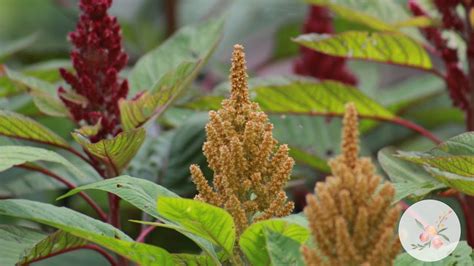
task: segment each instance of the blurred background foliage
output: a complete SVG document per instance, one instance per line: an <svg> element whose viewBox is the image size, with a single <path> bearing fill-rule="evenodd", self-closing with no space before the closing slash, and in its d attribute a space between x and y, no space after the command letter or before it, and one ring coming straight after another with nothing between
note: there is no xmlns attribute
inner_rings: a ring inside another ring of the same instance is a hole
<svg viewBox="0 0 474 266"><path fill-rule="evenodd" d="M181 95L177 103L148 128L148 137L145 143L127 171L130 175L155 181L180 194L187 196L194 196L194 187L190 180L188 166L193 163L198 163L209 173L201 148L205 138L204 126L207 120L207 112L195 112L181 106L203 94L223 95L228 92L227 79L230 62L229 58L233 44L241 42L246 48L250 77L261 78L293 74L293 62L299 54L299 46L290 39L299 35L308 11L308 5L302 1L278 0L115 0L110 14L117 16L122 27L125 48L130 57L130 65L134 64L139 57L156 47L181 26L197 23L212 17L221 16L225 17L224 36L216 51L186 94ZM62 84L57 68L70 66L68 55L71 47L65 36L74 29L78 14L77 0L0 0L0 63L20 73L55 83ZM465 131L463 113L452 106L443 81L435 76L395 66L359 61L350 61L349 66L359 80L358 88L364 93L401 117L417 123L430 130L441 139L447 139ZM271 120L275 125L274 133L279 141L290 145L297 162L289 187L300 211L304 194L312 189L315 181L325 177L328 170L325 161L339 152L340 119L310 116L282 115L271 115ZM391 123L376 123L364 121L362 143L364 155L375 157L378 151L384 147L391 146L405 150L423 150L432 147L433 143L412 131ZM15 169L0 173L0 197L19 197L51 202L62 192L55 191L44 176ZM0 108L27 114L69 140L74 126L68 119L43 116L37 109L28 95L12 91L10 83L0 75ZM354 0L357 8L388 21L408 16L405 0L387 1L383 0L363 1L366 5ZM337 32L364 27L335 16L334 25ZM143 218L140 212L130 206L122 205L126 212L123 219ZM66 202L58 202L83 211L87 210L82 201L71 200ZM106 208L106 196L102 193L91 193ZM138 225L124 223L126 231L138 231ZM0 143L4 144L20 142L0 138ZM153 235L165 234L164 230L156 230ZM413 28L413 36L422 38ZM78 252L66 256L81 256ZM455 202L449 204L458 209ZM48 265L55 265L52 259Z"/></svg>

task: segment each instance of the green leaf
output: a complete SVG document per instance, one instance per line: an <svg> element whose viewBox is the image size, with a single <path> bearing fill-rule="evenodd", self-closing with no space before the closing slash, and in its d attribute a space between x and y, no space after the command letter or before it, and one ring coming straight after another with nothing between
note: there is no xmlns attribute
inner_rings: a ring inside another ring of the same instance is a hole
<svg viewBox="0 0 474 266"><path fill-rule="evenodd" d="M291 238L277 232L270 230L265 230L265 234L268 254L269 254L271 265L299 265L304 266L305 264L303 260L302 255L300 252L301 243Z"/></svg>
<svg viewBox="0 0 474 266"><path fill-rule="evenodd" d="M208 256L199 255L191 254L187 254L181 253L183 254L172 254L173 257L176 265L187 266L211 266L215 265L211 258Z"/></svg>
<svg viewBox="0 0 474 266"><path fill-rule="evenodd" d="M252 265L270 265L271 258L269 253L267 240L266 231L271 231L284 236L300 244L306 241L309 236L309 230L299 224L286 221L282 219L273 219L255 223L245 230L241 236L239 242L241 249L244 253ZM275 246L269 245L273 248ZM274 253L274 250L270 251Z"/></svg>
<svg viewBox="0 0 474 266"><path fill-rule="evenodd" d="M457 246L455 250L447 257L439 261L433 262L424 262L416 259L407 253L402 253L396 257L394 265L397 266L404 266L408 265L413 266L472 266L474 262L471 256L473 254L472 249L467 243L466 241L460 241Z"/></svg>
<svg viewBox="0 0 474 266"><path fill-rule="evenodd" d="M378 100L378 102L384 106L388 106L390 110L396 113L403 111L411 107L418 107L421 101L425 101L434 97L445 93L446 87L444 80L432 75L426 74L424 75L417 75L414 77L398 82L394 85L377 90L374 98ZM430 108L431 111L434 108ZM416 90L412 88L417 88Z"/></svg>
<svg viewBox="0 0 474 266"><path fill-rule="evenodd" d="M209 204L190 199L172 198L159 198L157 204L158 212L168 220L173 222L192 233L208 240L215 245L221 248L231 257L233 253L234 243L236 238L234 221L229 213L222 209Z"/></svg>
<svg viewBox="0 0 474 266"><path fill-rule="evenodd" d="M145 91L138 99L130 100L122 99L119 103L121 120L124 130L130 130L141 126L153 117L161 114L181 92L184 87L188 84L192 77L194 77L200 65L200 61L190 63L186 62L181 64L176 68L166 73L150 91Z"/></svg>
<svg viewBox="0 0 474 266"><path fill-rule="evenodd" d="M305 164L324 173L330 173L330 169L326 161L323 159L315 155L309 153L303 150L297 148L291 147L290 152L289 151L290 156L298 162L304 164Z"/></svg>
<svg viewBox="0 0 474 266"><path fill-rule="evenodd" d="M265 112L272 113L284 113L308 115L343 115L345 108L345 104L352 101L356 106L360 116L388 119L394 118L393 114L363 94L358 90L350 86L338 82L328 81L317 83L296 81L285 85L271 85L267 86L263 85L254 88L253 91L256 95L255 100Z"/></svg>
<svg viewBox="0 0 474 266"><path fill-rule="evenodd" d="M74 184L84 184L90 182L98 181L97 176L87 175L73 164L57 153L52 151L41 148L24 146L1 146L0 159L0 172L22 164L40 161L50 162L60 164L66 168L72 175L67 177L68 180Z"/></svg>
<svg viewBox="0 0 474 266"><path fill-rule="evenodd" d="M24 200L2 200L0 203L0 215L8 216L30 220L57 228L76 236L105 247L133 261L142 265L173 265L173 259L169 253L160 248L144 244L134 242L131 238L121 231L108 224L74 211L70 209L32 201Z"/></svg>
<svg viewBox="0 0 474 266"><path fill-rule="evenodd" d="M62 59L52 59L54 60L45 61L29 65L22 70L23 73L29 76L49 82L55 82L63 79L62 78L58 70L58 69L62 68L72 70L72 65L70 60Z"/></svg>
<svg viewBox="0 0 474 266"><path fill-rule="evenodd" d="M0 200L0 215L2 215L24 219L30 220L57 228L67 232L71 233L72 229L77 229L88 232L92 234L99 234L124 240L131 241L132 239L124 233L110 225L65 207L58 207L48 204L28 200L16 199L9 199L5 200Z"/></svg>
<svg viewBox="0 0 474 266"><path fill-rule="evenodd" d="M353 22L351 26L354 27L353 23L363 25L377 31L396 31L400 30L418 38L420 34L414 29L399 29L402 27L414 27L428 24L426 21L420 21L420 19L414 19L412 15L407 12L405 6L396 1L374 0L354 0L350 1L346 0L305 0L306 2L317 5L323 6L328 8L338 16L350 22Z"/></svg>
<svg viewBox="0 0 474 266"><path fill-rule="evenodd" d="M174 223L169 221L168 219L157 210L157 199L164 197L177 197L177 195L163 187L149 181L143 179L126 176L120 176L115 178L104 180L74 189L59 198L60 199L71 196L79 192L91 189L104 191L112 193L155 218L159 219L165 223L174 225ZM211 243L202 238L183 230L179 228L173 228L182 233L192 240L207 253L212 256L215 262L218 262L217 255ZM161 224L156 224L156 226L161 226ZM154 225L156 223L149 223Z"/></svg>
<svg viewBox="0 0 474 266"><path fill-rule="evenodd" d="M394 203L399 201L405 198L410 197L417 199L421 198L434 191L446 188L447 186L434 178L421 167L417 165L407 162L393 155L396 151L392 148L384 148L378 152L378 160L384 170L390 178L395 188L396 192L394 200Z"/></svg>
<svg viewBox="0 0 474 266"><path fill-rule="evenodd" d="M217 45L221 35L223 22L220 20L211 20L211 21L195 26L184 27L166 41L163 45L145 55L139 60L129 76L130 86L135 92L142 91L146 91L138 99L130 100L123 100L120 102L121 120L125 130L129 130L141 126L153 117L162 113L182 92L189 84L203 66Z"/></svg>
<svg viewBox="0 0 474 266"><path fill-rule="evenodd" d="M177 195L163 187L149 181L140 178L136 178L128 176L120 176L115 178L104 180L74 189L59 198L60 199L71 196L81 191L90 190L100 190L115 194L132 205L154 217L161 220L166 223L171 223L157 211L156 199L163 197L178 197ZM187 232L179 231L187 236L197 244L217 261L217 255L214 250L211 243L201 238Z"/></svg>
<svg viewBox="0 0 474 266"><path fill-rule="evenodd" d="M46 258L48 255L59 252L69 249L80 247L85 245L89 242L85 240L70 234L63 231L58 231L37 242L35 245L24 250L23 254L18 258L20 258L16 263L22 265L26 265L29 263L42 258Z"/></svg>
<svg viewBox="0 0 474 266"><path fill-rule="evenodd" d="M57 96L56 90L57 90L55 85L46 81L33 77L25 75L19 72L14 71L4 67L4 71L8 79L12 81L15 84L21 89L27 91L32 97L35 104L40 111L48 115L52 116L63 117L67 116L69 112L65 106L62 102Z"/></svg>
<svg viewBox="0 0 474 266"><path fill-rule="evenodd" d="M73 138L92 155L112 167L112 169L116 175L120 174L137 152L141 146L145 138L146 133L143 127L129 131L122 132L111 139L105 139L95 143L91 143L88 139L77 132L73 133Z"/></svg>
<svg viewBox="0 0 474 266"><path fill-rule="evenodd" d="M403 34L384 32L372 32L374 33L364 32L350 31L334 35L314 34L301 35L293 40L304 46L319 52L334 56L349 58L366 60L412 67L423 69L432 69L432 64L429 56L425 49L415 40Z"/></svg>
<svg viewBox="0 0 474 266"><path fill-rule="evenodd" d="M230 255L226 253L224 254L217 254L213 245L210 240L204 238L199 236L187 229L182 226L178 225L177 226L175 222L164 219L160 220L165 223L151 222L135 220L129 220L132 222L159 227L167 228L170 229L175 230L186 236L199 246L204 252L208 254L210 259L213 261L214 265L221 265L219 257L224 259L227 259Z"/></svg>
<svg viewBox="0 0 474 266"><path fill-rule="evenodd" d="M75 230L71 230L71 233L109 249L135 262L140 265L152 266L157 265L170 266L174 266L174 260L170 253L163 249L155 246L134 242L116 239L98 234L91 234L87 231Z"/></svg>
<svg viewBox="0 0 474 266"><path fill-rule="evenodd" d="M423 166L426 171L443 183L460 191L470 195L474 195L474 169L473 165L474 161L474 133L469 132L454 137L434 148L426 152L399 152L399 156L403 159Z"/></svg>
<svg viewBox="0 0 474 266"><path fill-rule="evenodd" d="M330 9L336 14L341 17L347 20L360 24L364 25L378 31L396 31L397 28L389 24L378 18L365 13L355 9L348 6L343 5L343 4L328 0L306 0L306 2L317 5L326 7Z"/></svg>
<svg viewBox="0 0 474 266"><path fill-rule="evenodd" d="M198 114L192 116L183 123L183 125L177 128L175 133L171 139L169 151L165 159L167 163L162 171L158 176L159 183L179 194L186 194L195 193L195 184L193 184L189 178L190 174L189 167L192 164L199 164L205 175L206 174L211 174L210 170L207 166L207 162L202 151L202 146L206 138L205 129L205 125L208 119L207 115Z"/></svg>
<svg viewBox="0 0 474 266"><path fill-rule="evenodd" d="M8 43L2 43L0 46L0 62L3 61L11 55L30 46L36 42L38 38L38 36L36 33L31 35L12 41Z"/></svg>
<svg viewBox="0 0 474 266"><path fill-rule="evenodd" d="M198 63L196 71L202 66L215 48L221 36L223 21L219 20L211 20L205 23L200 24L196 26L188 26L182 28L170 38L165 41L161 46L143 56L136 64L132 70L128 78L130 83L130 87L133 93L150 90L156 86L163 76L176 68L184 62L193 62Z"/></svg>
<svg viewBox="0 0 474 266"><path fill-rule="evenodd" d="M33 246L38 242L42 240L47 235L36 230L24 227L17 226L11 225L0 225L0 265L10 266L11 265L15 265L24 250L29 248Z"/></svg>
<svg viewBox="0 0 474 266"><path fill-rule="evenodd" d="M34 120L20 114L4 110L0 110L0 135L21 139L43 143L65 148L69 148L69 144L62 138L49 129L35 121Z"/></svg>
<svg viewBox="0 0 474 266"><path fill-rule="evenodd" d="M127 176L120 176L114 178L103 180L90 184L78 187L59 197L58 200L69 197L82 191L91 190L98 190L112 193L143 211L157 218L165 218L157 212L156 199L162 197L178 197L176 194L159 185L144 179Z"/></svg>
<svg viewBox="0 0 474 266"><path fill-rule="evenodd" d="M251 88L251 95L254 95L253 100L259 104L263 111L269 114L284 114L307 115L311 116L320 115L331 116L338 115L343 116L345 109L345 104L352 102L356 105L359 115L366 118L385 120L391 121L396 116L376 102L365 95L359 90L352 86L333 81L328 81L316 82L311 79L292 77L274 80L270 78L261 82L254 84ZM220 107L215 105L224 98L220 97L209 97L209 96L186 105L187 107L195 109L213 109Z"/></svg>
<svg viewBox="0 0 474 266"><path fill-rule="evenodd" d="M5 198L24 198L25 196L32 195L42 192L49 192L67 189L66 185L48 176L36 171L29 171L16 167L0 173L0 179L2 183L0 187L0 197ZM66 159L82 172L85 179L83 177L77 176L61 163L51 163L47 161L42 162L43 157L32 167L44 168L60 176L61 176L77 185L82 185L102 180L102 177L88 164L80 158L74 156L70 156Z"/></svg>

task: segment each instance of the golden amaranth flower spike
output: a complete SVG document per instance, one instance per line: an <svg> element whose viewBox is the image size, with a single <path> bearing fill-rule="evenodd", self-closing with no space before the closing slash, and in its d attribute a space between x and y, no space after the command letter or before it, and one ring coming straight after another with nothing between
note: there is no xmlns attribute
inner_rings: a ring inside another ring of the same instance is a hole
<svg viewBox="0 0 474 266"><path fill-rule="evenodd" d="M303 247L302 252L307 265L329 265L333 266L360 265L391 265L400 248L400 244L395 230L400 212L398 206L391 206L395 191L390 182L381 183L381 177L375 174L373 165L369 158L359 158L358 127L357 112L354 104L347 104L343 124L342 154L329 162L333 175L328 177L325 182L318 182L315 187L315 195L307 195L307 206L304 211L308 218L310 228L316 248Z"/></svg>
<svg viewBox="0 0 474 266"><path fill-rule="evenodd" d="M232 57L232 64L230 77L231 85L231 97L223 101L221 110L208 112L210 119L206 127L207 139L203 147L204 154L207 158L209 166L214 171L213 186L209 185L202 172L197 165L192 165L190 169L193 181L197 185L198 194L196 198L225 209L232 215L236 224L236 228L238 235L250 224L255 221L284 216L290 214L294 207L293 202L287 202L287 197L283 189L290 176L294 162L292 158L288 156L288 145L278 145L272 134L273 125L269 123L267 115L261 111L257 103L251 102L248 90L245 55L242 45L235 45Z"/></svg>

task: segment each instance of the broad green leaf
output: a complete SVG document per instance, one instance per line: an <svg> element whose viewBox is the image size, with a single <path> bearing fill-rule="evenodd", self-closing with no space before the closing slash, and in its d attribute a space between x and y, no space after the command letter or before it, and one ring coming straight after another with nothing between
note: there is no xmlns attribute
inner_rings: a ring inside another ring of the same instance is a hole
<svg viewBox="0 0 474 266"><path fill-rule="evenodd" d="M162 113L169 105L181 92L183 88L187 85L195 74L200 65L200 61L190 63L182 63L177 68L172 70L165 74L151 90L145 92L137 99L129 100L123 99L119 102L121 119L124 130L130 130L141 126L153 117Z"/></svg>
<svg viewBox="0 0 474 266"><path fill-rule="evenodd" d="M104 180L74 189L59 198L60 199L71 196L81 191L90 190L100 190L112 193L153 217L169 224L175 224L167 220L167 218L157 211L157 199L164 197L177 197L177 195L163 187L149 181L143 179L126 176L120 176L115 178ZM200 247L211 256L213 257L214 261L218 262L217 255L211 243L202 238L189 233L186 231L178 230L196 243ZM161 224L157 224L157 226L161 226Z"/></svg>
<svg viewBox="0 0 474 266"><path fill-rule="evenodd" d="M164 223L142 221L138 220L129 220L132 222L147 225L166 228L174 230L184 235L190 239L201 248L204 252L208 254L211 261L213 261L213 265L223 265L219 262L222 260L226 260L230 256L227 252L218 254L215 249L211 241L198 235L184 227L180 225L177 225L174 221L170 221L166 219L160 219Z"/></svg>
<svg viewBox="0 0 474 266"><path fill-rule="evenodd" d="M408 13L405 6L396 1L376 0L304 0L308 3L327 7L333 12L341 18L351 22L365 26L378 31L393 31L397 30L405 32L410 35L419 38L420 36L416 29L399 29L402 27L412 27L423 26L428 23L425 21L415 20L412 15ZM430 21L430 25L434 22Z"/></svg>
<svg viewBox="0 0 474 266"><path fill-rule="evenodd" d="M336 82L330 81L326 81L318 83L302 82L297 81L287 85L275 86L266 86L256 87L252 90L256 95L254 100L259 103L263 111L270 113L283 113L309 115L343 115L346 103L353 102L356 106L360 116L370 118L390 119L395 118L393 114L369 98L353 87Z"/></svg>
<svg viewBox="0 0 474 266"><path fill-rule="evenodd" d="M317 82L308 79L296 78L291 77L284 80L274 81L270 79L254 85L251 90L251 95L253 95L253 100L259 103L262 110L269 114L280 114L285 115L289 114L314 116L319 115L332 116L337 115L342 116L345 110L345 104L352 102L356 105L359 115L366 118L385 120L391 121L396 116L376 102L365 95L354 87L334 81L327 81ZM223 99L222 97L208 96L186 105L190 108L197 109L213 109L220 107L215 105Z"/></svg>
<svg viewBox="0 0 474 266"><path fill-rule="evenodd" d="M156 199L163 197L178 197L176 194L159 185L144 179L127 176L121 176L103 180L94 183L75 188L57 199L61 199L69 197L82 191L91 190L98 190L112 193L143 211L157 218L164 218L157 212Z"/></svg>
<svg viewBox="0 0 474 266"><path fill-rule="evenodd" d="M23 198L26 196L42 192L48 192L61 190L69 188L64 184L59 182L51 177L35 171L28 171L15 167L0 173L1 186L0 187L0 197L7 198ZM81 159L75 156L68 156L67 160L82 172L82 176L78 176L69 170L68 167L60 163L41 161L44 157L40 156L40 160L36 166L44 168L58 175L63 177L78 186L102 180L102 177L91 166ZM9 145L14 145L17 143L6 144ZM0 145L0 151L3 149Z"/></svg>
<svg viewBox="0 0 474 266"><path fill-rule="evenodd" d="M324 173L330 173L330 169L327 163L324 159L322 159L315 155L309 153L303 150L297 148L291 147L290 152L290 156L298 162L304 164L305 164Z"/></svg>
<svg viewBox="0 0 474 266"><path fill-rule="evenodd" d="M94 234L99 234L110 237L131 241L132 239L124 233L110 225L68 208L63 207L59 207L44 203L27 200L17 199L9 199L5 200L0 200L0 215L2 215L30 220L51 226L73 234L73 228Z"/></svg>
<svg viewBox="0 0 474 266"><path fill-rule="evenodd" d="M349 58L366 60L412 67L423 69L432 69L432 64L429 56L423 46L413 39L405 35L397 33L379 32L372 32L374 33L364 32L350 31L334 35L316 34L310 34L302 35L294 39L294 41L304 46L319 52L334 56Z"/></svg>
<svg viewBox="0 0 474 266"><path fill-rule="evenodd" d="M436 147L426 152L399 152L399 156L403 159L421 165L431 174L440 181L447 185L467 194L474 195L474 169L473 165L474 161L474 133L469 132L457 136L450 139Z"/></svg>
<svg viewBox="0 0 474 266"><path fill-rule="evenodd" d="M11 55L32 45L38 39L38 35L36 33L7 43L0 43L0 62L5 60L5 59Z"/></svg>
<svg viewBox="0 0 474 266"><path fill-rule="evenodd" d="M112 169L116 175L120 174L137 152L141 146L145 138L146 133L143 127L129 131L122 132L111 139L105 139L95 143L91 143L88 139L77 132L73 133L74 139L91 154L95 157L101 160L112 167Z"/></svg>
<svg viewBox="0 0 474 266"><path fill-rule="evenodd" d="M416 199L423 197L434 191L447 188L447 186L434 178L420 166L408 162L394 156L395 150L391 148L384 148L378 152L378 160L384 170L390 178L396 190L394 201L394 203L399 201L407 197L412 197Z"/></svg>
<svg viewBox="0 0 474 266"><path fill-rule="evenodd" d="M62 78L58 70L58 69L62 68L70 70L72 69L71 61L63 59L46 61L41 62L31 65L29 65L22 70L23 73L29 76L33 77L49 82L55 82L61 80Z"/></svg>
<svg viewBox="0 0 474 266"><path fill-rule="evenodd" d="M374 98L381 104L395 113L405 110L411 107L418 107L421 101L425 101L434 97L445 93L446 87L444 80L432 75L426 74L425 75L417 76L398 82L394 85L376 91ZM434 107L430 108L430 112Z"/></svg>
<svg viewBox="0 0 474 266"><path fill-rule="evenodd" d="M427 16L416 16L406 20L395 23L394 26L398 28L407 27L419 27L423 28L425 27L436 26L437 22Z"/></svg>
<svg viewBox="0 0 474 266"><path fill-rule="evenodd" d="M302 255L300 252L301 243L295 240L280 233L269 230L265 230L265 234L268 254L269 254L271 265L290 265L297 266L295 265L305 266Z"/></svg>
<svg viewBox="0 0 474 266"><path fill-rule="evenodd" d="M140 91L145 91L138 99L130 100L123 100L120 102L121 120L125 130L127 130L141 126L153 117L162 113L192 80L205 63L213 51L220 39L222 28L222 20L212 20L208 22L197 26L191 26L183 28L170 38L162 45L144 56L139 60L129 76L131 87L135 92Z"/></svg>
<svg viewBox="0 0 474 266"><path fill-rule="evenodd" d="M20 89L24 90L29 93L32 97L35 104L40 111L46 114L51 116L64 117L68 115L68 110L62 102L57 96L56 90L57 90L56 86L53 84L43 80L34 77L28 76L22 73L8 69L9 68L4 67L4 71L6 75L6 77L19 87Z"/></svg>
<svg viewBox="0 0 474 266"><path fill-rule="evenodd" d="M173 265L173 259L169 253L160 248L144 244L134 242L131 238L121 231L106 223L94 219L70 209L32 201L24 200L2 200L0 203L0 215L8 216L30 220L57 228L76 236L105 247L133 261L142 265Z"/></svg>
<svg viewBox="0 0 474 266"><path fill-rule="evenodd" d="M202 151L202 146L206 138L205 129L205 125L208 119L207 115L192 115L189 119L185 120L184 124L176 129L174 134L170 141L170 145L168 155L166 159L167 163L164 168L159 179L160 184L174 191L179 194L187 194L195 192L195 184L193 184L189 178L190 174L189 167L192 164L198 164L207 176L211 175L211 171L207 166L207 162Z"/></svg>
<svg viewBox="0 0 474 266"><path fill-rule="evenodd" d="M330 9L339 16L347 20L360 24L364 25L378 31L395 31L398 29L394 26L389 24L378 18L355 9L340 3L334 3L334 1L328 0L306 0L306 2L317 5L326 7Z"/></svg>
<svg viewBox="0 0 474 266"><path fill-rule="evenodd" d="M122 240L98 234L92 234L86 231L78 230L71 230L71 233L92 242L102 246L135 262L139 265L150 266L160 265L167 266L174 266L174 260L170 253L169 253L164 249L151 245L135 242Z"/></svg>
<svg viewBox="0 0 474 266"><path fill-rule="evenodd" d="M21 139L43 143L65 148L69 147L69 144L62 138L49 129L35 121L25 116L10 111L0 110L0 135Z"/></svg>
<svg viewBox="0 0 474 266"><path fill-rule="evenodd" d="M341 123L341 119L331 119L330 121L325 117L320 116L280 114L281 115L270 115L269 117L271 122L274 126L273 134L279 142L288 144L290 148L290 154L296 161L296 165L293 174L294 177L307 177L308 173L303 172L299 174L299 168L303 171L309 167L319 172L328 173L329 169L326 160L335 154L339 154L340 139L333 136L340 136Z"/></svg>
<svg viewBox="0 0 474 266"><path fill-rule="evenodd" d="M15 265L24 250L29 248L33 246L47 236L45 234L33 229L18 226L10 225L0 225L0 265L9 266Z"/></svg>
<svg viewBox="0 0 474 266"><path fill-rule="evenodd" d="M25 249L23 253L19 258L16 264L25 265L33 261L45 258L49 255L55 253L65 250L80 247L85 245L89 242L85 240L70 234L63 231L59 231L47 236L43 239L27 249Z"/></svg>
<svg viewBox="0 0 474 266"><path fill-rule="evenodd" d="M71 174L65 178L74 184L84 184L90 182L98 181L97 176L87 175L73 164L57 153L52 151L41 148L24 146L0 146L0 172L22 164L41 161L59 164L65 167Z"/></svg>
<svg viewBox="0 0 474 266"><path fill-rule="evenodd" d="M299 224L286 221L282 219L273 219L255 223L245 230L241 236L239 241L240 247L252 265L270 265L271 260L270 257L267 240L266 231L271 230L272 232L280 234L300 244L306 241L309 236L309 230Z"/></svg>
<svg viewBox="0 0 474 266"><path fill-rule="evenodd" d="M130 87L133 93L150 90L155 87L164 75L177 67L184 62L194 62L198 63L197 71L205 62L212 52L217 44L220 38L223 24L222 20L209 20L211 21L194 26L183 27L170 38L168 39L159 47L140 58L131 72L128 78L130 83Z"/></svg>
<svg viewBox="0 0 474 266"><path fill-rule="evenodd" d="M177 224L191 233L206 239L213 243L215 245L222 248L229 256L232 256L236 235L234 222L230 214L222 209L209 204L190 199L172 198L159 198L157 204L158 212L167 219Z"/></svg>
<svg viewBox="0 0 474 266"><path fill-rule="evenodd" d="M176 265L185 266L213 266L215 265L211 258L208 256L191 254L187 254L181 253L183 254L172 254L173 257Z"/></svg>
<svg viewBox="0 0 474 266"><path fill-rule="evenodd" d="M395 266L404 266L408 265L413 266L472 266L474 263L474 257L472 257L473 252L472 248L468 245L466 241L460 241L457 246L455 250L447 257L439 261L433 262L424 262L416 259L407 253L403 253L397 256L394 263Z"/></svg>

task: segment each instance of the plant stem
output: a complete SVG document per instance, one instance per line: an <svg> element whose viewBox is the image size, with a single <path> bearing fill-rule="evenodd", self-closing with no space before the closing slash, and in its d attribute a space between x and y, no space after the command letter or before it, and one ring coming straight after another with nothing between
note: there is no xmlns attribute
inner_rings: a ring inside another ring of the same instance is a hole
<svg viewBox="0 0 474 266"><path fill-rule="evenodd" d="M141 243L145 242L146 237L157 227L155 226L151 225L147 227L146 227L142 230L141 231L139 235L136 239L136 242L141 242Z"/></svg>
<svg viewBox="0 0 474 266"><path fill-rule="evenodd" d="M16 166L16 167L32 171L35 171L51 177L56 180L63 184L70 189L73 189L77 187L77 186L72 183L68 181L64 178L46 169L39 167L30 165L22 164L24 165L20 165ZM79 192L78 194L94 209L102 221L107 221L107 215L95 201L91 198L84 192Z"/></svg>
<svg viewBox="0 0 474 266"><path fill-rule="evenodd" d="M28 265L34 262L37 262L43 260L59 255L69 252L81 249L87 249L95 251L101 255L109 262L111 266L117 266L118 264L114 258L106 251L100 247L92 244L82 246L74 247L58 251L58 252L51 253L43 257L42 257L35 259L28 263L23 265L24 266Z"/></svg>
<svg viewBox="0 0 474 266"><path fill-rule="evenodd" d="M471 9L468 5L464 5L464 8L466 16L466 29L467 49L468 73L467 75L469 79L469 105L466 111L466 127L468 131L474 131L474 55L469 52L474 41L474 35L470 19L471 19L470 13ZM459 199L460 202L463 207L464 214L466 218L467 235L467 239L468 243L471 247L474 247L474 197L466 195L461 195Z"/></svg>
<svg viewBox="0 0 474 266"><path fill-rule="evenodd" d="M170 36L174 33L176 29L177 11L177 4L178 0L165 0L164 3L166 22L166 37Z"/></svg>
<svg viewBox="0 0 474 266"><path fill-rule="evenodd" d="M119 213L120 205L120 198L115 195L111 193L108 194L109 200L109 209L110 207L109 214L109 223L115 227L118 228L120 228L120 217Z"/></svg>
<svg viewBox="0 0 474 266"><path fill-rule="evenodd" d="M472 247L474 247L474 227L473 229L474 221L474 214L472 210L472 207L474 203L473 197L470 197L461 193L457 194L457 198L463 210L466 224L466 236L468 244Z"/></svg>

